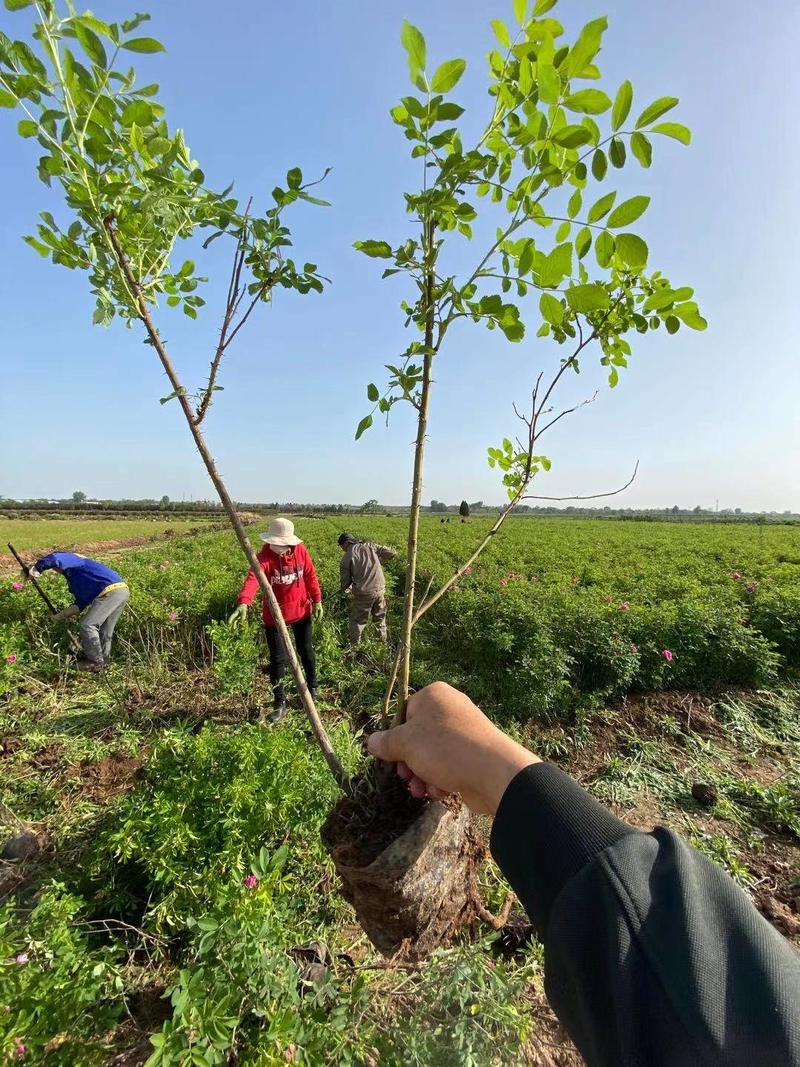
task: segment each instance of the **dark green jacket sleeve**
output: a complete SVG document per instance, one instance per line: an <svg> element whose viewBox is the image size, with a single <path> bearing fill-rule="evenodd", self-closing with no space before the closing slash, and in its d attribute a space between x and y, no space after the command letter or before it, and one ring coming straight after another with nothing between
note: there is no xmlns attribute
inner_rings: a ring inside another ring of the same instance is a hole
<svg viewBox="0 0 800 1067"><path fill-rule="evenodd" d="M504 794L492 830L491 851L544 940L546 993L556 1013L590 1067L800 1067L800 955L757 911L746 896L725 873L665 828L643 834L617 819L558 768L541 762L519 772Z"/></svg>

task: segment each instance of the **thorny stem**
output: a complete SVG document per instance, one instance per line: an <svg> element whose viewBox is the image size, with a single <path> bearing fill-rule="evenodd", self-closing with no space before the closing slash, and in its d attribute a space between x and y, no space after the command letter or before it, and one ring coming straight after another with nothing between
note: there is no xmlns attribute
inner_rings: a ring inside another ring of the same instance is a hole
<svg viewBox="0 0 800 1067"><path fill-rule="evenodd" d="M349 792L349 781L333 748L310 693L275 595L247 535L234 503L229 494L201 432L195 421L195 415L150 314L149 309L119 241L112 216L108 216L102 222L113 247L117 263L133 296L136 313L142 322L180 404L196 445L249 564L266 599L282 641L288 662L313 732L336 782L344 792Z"/></svg>

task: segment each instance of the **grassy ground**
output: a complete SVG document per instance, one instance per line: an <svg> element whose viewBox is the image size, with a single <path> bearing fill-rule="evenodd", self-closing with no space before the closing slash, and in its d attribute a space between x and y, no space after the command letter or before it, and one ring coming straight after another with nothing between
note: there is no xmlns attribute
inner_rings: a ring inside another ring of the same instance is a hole
<svg viewBox="0 0 800 1067"><path fill-rule="evenodd" d="M30 827L41 851L25 862L0 864L0 1003L0 1061L23 1042L27 1062L66 1065L161 1063L224 1064L234 1049L238 1063L259 1067L281 1064L443 1067L578 1063L542 995L542 952L517 912L512 929L500 938L487 927L435 957L421 973L382 967L341 898L318 834L334 791L297 710L274 731L253 721L270 698L257 622L234 634L221 623L234 602L243 569L230 535L206 534L127 551L119 561L134 595L120 626L115 667L99 679L76 674L29 588L0 587L0 654L0 682L0 839ZM416 683L437 675L480 689L485 708L516 736L569 771L624 818L645 829L665 822L726 869L782 934L800 944L798 901L800 706L790 643L779 657L765 636L777 604L789 629L795 544L716 530L672 543L659 525L524 522L492 552L419 634ZM323 713L342 759L352 767L359 758L358 734L379 701L386 653L369 641L355 658L344 654L347 604L334 596L338 563L337 524L311 519L300 525L322 577L328 613L316 633ZM649 675L658 691L640 692L631 683L668 640L687 678L713 658L717 670L774 670L769 684L676 686L666 666ZM423 525L423 571L441 574L480 533L477 524L441 526L434 520ZM310 982L295 946L321 941L331 953L323 975ZM403 520L360 520L347 524L396 545L402 544ZM485 899L497 911L506 894L497 871L489 865L482 876ZM396 562L388 568L394 633L402 571ZM761 584L748 593L737 573ZM534 706L521 699L530 690L542 697Z"/></svg>
<svg viewBox="0 0 800 1067"><path fill-rule="evenodd" d="M7 543L11 542L20 553L39 552L51 549L74 550L100 543L110 544L142 538L147 539L156 538L167 532L178 534L207 525L208 521L201 517L190 519L172 519L166 514L165 517L121 519L68 518L60 519L0 519L0 548L5 550ZM14 562L5 559L7 553L3 551L0 555L0 564Z"/></svg>

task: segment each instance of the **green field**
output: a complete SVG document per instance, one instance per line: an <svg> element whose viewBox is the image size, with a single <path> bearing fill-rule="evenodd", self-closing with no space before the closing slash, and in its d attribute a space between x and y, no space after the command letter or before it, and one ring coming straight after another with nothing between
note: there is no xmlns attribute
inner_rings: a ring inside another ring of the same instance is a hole
<svg viewBox="0 0 800 1067"><path fill-rule="evenodd" d="M491 928L436 954L422 973L370 969L377 959L337 889L318 831L336 791L297 711L274 730L254 722L271 698L256 612L242 631L226 627L245 569L232 534L212 533L158 543L111 557L132 588L132 604L118 628L117 662L101 679L76 674L69 664L63 632L49 624L33 589L0 581L0 830L8 837L23 820L40 834L46 849L21 867L0 866L0 961L27 954L27 965L2 969L13 1014L0 1015L0 1059L23 1031L30 1063L105 1064L124 1051L142 1063L157 1041L156 1063L248 1064L435 1065L545 1063L555 1041L561 1063L579 1062L554 1026L542 994L542 948L534 941L505 960L496 956ZM785 935L800 941L796 877L800 828L800 532L790 527L694 526L654 523L513 519L465 577L421 622L415 635L414 686L441 677L464 688L505 728L576 775L594 794L637 825L667 824L725 868ZM379 707L387 665L386 651L370 639L354 657L345 653L347 602L337 596L340 527L403 549L405 518L298 519L320 575L327 615L316 631L322 710L343 763L352 768L360 759L357 732ZM490 521L424 518L419 588L442 581L487 531ZM293 945L323 940L333 956L323 983L304 993ZM396 636L404 577L402 553L387 568L391 626ZM490 865L482 877L486 900L498 910L506 891ZM705 810L691 796L696 781L714 786L718 801ZM61 579L50 575L46 586L60 605L68 601Z"/></svg>
<svg viewBox="0 0 800 1067"><path fill-rule="evenodd" d="M168 516L147 518L104 519L100 518L16 519L0 518L0 556L7 552L6 545L10 541L20 553L50 549L74 550L83 546L100 542L123 541L133 538L155 538L167 532L179 533L202 527L210 521L201 517L189 519L173 519Z"/></svg>

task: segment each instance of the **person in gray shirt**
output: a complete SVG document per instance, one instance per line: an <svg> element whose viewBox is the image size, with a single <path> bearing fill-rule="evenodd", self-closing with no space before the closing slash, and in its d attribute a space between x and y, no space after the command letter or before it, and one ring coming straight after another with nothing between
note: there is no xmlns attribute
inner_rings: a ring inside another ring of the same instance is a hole
<svg viewBox="0 0 800 1067"><path fill-rule="evenodd" d="M394 558L396 554L394 550L385 546L359 540L352 534L342 533L337 540L343 554L340 564L341 592L345 593L352 588L353 594L350 616L349 637L352 645L357 645L361 640L365 626L372 617L378 629L378 637L385 644L387 640L385 581L382 563Z"/></svg>

